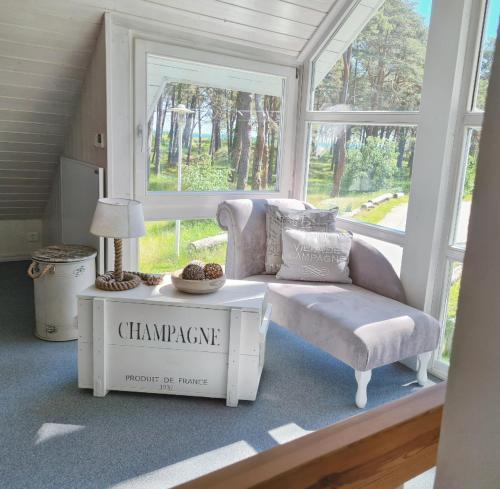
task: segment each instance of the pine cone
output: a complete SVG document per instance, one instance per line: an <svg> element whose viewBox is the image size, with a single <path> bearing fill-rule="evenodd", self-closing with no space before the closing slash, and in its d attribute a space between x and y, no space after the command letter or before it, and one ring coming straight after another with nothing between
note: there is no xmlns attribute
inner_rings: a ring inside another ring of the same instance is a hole
<svg viewBox="0 0 500 489"><path fill-rule="evenodd" d="M203 267L199 266L198 264L190 263L183 270L182 274L182 278L186 280L201 280L205 279L205 275Z"/></svg>
<svg viewBox="0 0 500 489"><path fill-rule="evenodd" d="M204 270L205 278L208 279L215 279L219 278L223 276L223 271L222 266L216 263L209 263L205 265Z"/></svg>

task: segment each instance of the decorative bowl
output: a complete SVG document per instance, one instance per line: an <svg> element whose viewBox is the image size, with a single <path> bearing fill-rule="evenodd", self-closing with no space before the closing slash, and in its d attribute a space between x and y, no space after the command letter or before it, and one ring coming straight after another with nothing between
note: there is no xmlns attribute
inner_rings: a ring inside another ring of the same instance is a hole
<svg viewBox="0 0 500 489"><path fill-rule="evenodd" d="M215 279L193 280L187 280L182 278L183 269L175 271L171 275L171 282L177 290L187 293L194 294L206 294L215 292L225 284L226 279L225 275Z"/></svg>

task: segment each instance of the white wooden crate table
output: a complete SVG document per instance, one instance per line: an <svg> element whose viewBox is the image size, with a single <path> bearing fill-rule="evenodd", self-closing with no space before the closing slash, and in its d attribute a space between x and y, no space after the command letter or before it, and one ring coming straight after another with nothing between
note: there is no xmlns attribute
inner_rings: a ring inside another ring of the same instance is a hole
<svg viewBox="0 0 500 489"><path fill-rule="evenodd" d="M170 282L170 277L166 276L162 284L155 287L143 285L131 290L120 292L110 292L91 287L78 295L78 387L94 389L94 396L105 396L109 390L113 390L224 398L228 406L237 406L239 400L255 400L264 363L265 343L271 308L264 300L266 285L259 282L228 280L223 288L212 294L204 295L191 295L177 291Z"/></svg>

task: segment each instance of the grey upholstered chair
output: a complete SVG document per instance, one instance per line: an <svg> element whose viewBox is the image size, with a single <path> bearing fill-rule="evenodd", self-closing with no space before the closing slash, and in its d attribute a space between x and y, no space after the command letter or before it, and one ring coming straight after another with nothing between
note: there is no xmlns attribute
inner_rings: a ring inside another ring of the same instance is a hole
<svg viewBox="0 0 500 489"><path fill-rule="evenodd" d="M240 199L225 201L219 205L217 217L220 226L228 231L228 245L226 261L226 274L228 278L261 281L268 283L267 299L272 305L272 321L291 330L353 368L358 387L355 398L356 405L361 408L365 407L367 400L367 387L374 368L411 357L418 356L417 382L423 386L427 381L427 368L432 352L437 346L440 332L439 323L431 316L406 304L406 299L402 283L385 257L376 249L361 239L354 239L350 255L349 265L352 284L336 284L312 282L282 281L273 276L265 274L266 228L266 207L268 203L278 204L283 207L298 209L311 208L306 203L291 199Z"/></svg>

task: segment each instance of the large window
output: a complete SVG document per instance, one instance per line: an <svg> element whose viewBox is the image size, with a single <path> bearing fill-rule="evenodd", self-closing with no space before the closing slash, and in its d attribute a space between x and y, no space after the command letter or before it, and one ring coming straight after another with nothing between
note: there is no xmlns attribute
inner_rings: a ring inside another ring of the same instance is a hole
<svg viewBox="0 0 500 489"><path fill-rule="evenodd" d="M353 110L387 110L396 111L419 110L431 1L427 0L386 0L382 2L361 2L345 22L333 36L326 47L314 61L314 71L311 89L311 109L320 111ZM363 21L368 23L355 39L351 38Z"/></svg>
<svg viewBox="0 0 500 489"><path fill-rule="evenodd" d="M305 192L308 200L318 207L327 208L338 206L346 228L353 220L367 225L362 229L357 225L351 230L398 245L402 244L402 234L405 230L411 182L431 6L431 0L370 0L356 3L324 47L313 60L310 67L310 78L305 117L308 138L307 165Z"/></svg>
<svg viewBox="0 0 500 489"><path fill-rule="evenodd" d="M307 200L317 207L324 208L339 207L339 216L403 231L405 227L416 133L415 127L403 126L370 126L316 123L310 125L310 137L307 188Z"/></svg>
<svg viewBox="0 0 500 489"><path fill-rule="evenodd" d="M458 300L462 267L467 241L469 219L475 180L481 132L481 128L493 56L500 9L500 0L486 0L475 4L478 15L474 17L468 33L468 43L475 48L467 61L463 82L463 96L460 102L458 133L453 154L451 177L452 184L448 198L449 225L443 230L444 252L440 255L441 273L437 280L444 285L438 288L436 294L436 311L441 310L442 336L439 350L434 363L434 367L438 373L446 374L450 358Z"/></svg>
<svg viewBox="0 0 500 489"><path fill-rule="evenodd" d="M182 268L193 259L224 264L227 237L215 220L217 205L225 199L287 197L291 190L296 119L297 82L295 69L282 66L199 50L136 39L134 55L134 128L134 197L143 202L147 233L134 247L131 253L140 270L147 272L169 272Z"/></svg>
<svg viewBox="0 0 500 489"><path fill-rule="evenodd" d="M257 197L262 198L288 197L292 187L296 118L297 80L294 68L183 47L136 39L134 55L134 89L135 93L134 114L134 197L143 202L146 219L153 221L214 218L218 204L225 199Z"/></svg>
<svg viewBox="0 0 500 489"><path fill-rule="evenodd" d="M281 132L281 109L284 86L284 81L282 77L192 62L183 61L154 55L147 55L148 147L148 191L189 191L276 190L278 186ZM180 106L187 108L185 112L178 112Z"/></svg>

